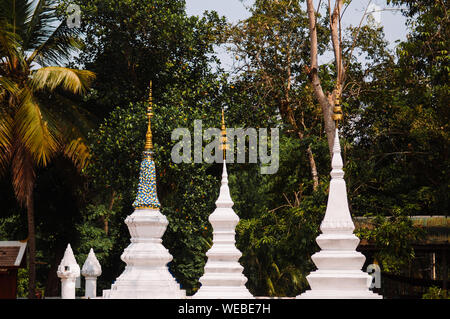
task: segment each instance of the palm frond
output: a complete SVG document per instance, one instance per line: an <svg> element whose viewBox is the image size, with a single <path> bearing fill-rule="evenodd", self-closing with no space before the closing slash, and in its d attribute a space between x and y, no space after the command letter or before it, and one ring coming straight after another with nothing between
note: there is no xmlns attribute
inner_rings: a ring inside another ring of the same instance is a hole
<svg viewBox="0 0 450 319"><path fill-rule="evenodd" d="M30 65L34 61L43 66L56 65L60 65L69 59L72 53L81 48L82 42L79 36L81 31L77 28L69 28L67 25L67 20L65 19L49 34L46 40L41 42L39 46L35 48L34 52L29 57L27 61Z"/></svg>
<svg viewBox="0 0 450 319"><path fill-rule="evenodd" d="M67 128L67 131L75 132L74 138L81 137L87 137L88 133L94 128L99 119L93 114L84 108L80 106L78 102L73 99L73 95L68 95L60 91L55 91L52 95L44 94L38 94L39 104L44 112L45 113L52 117L61 129L63 131L62 127Z"/></svg>
<svg viewBox="0 0 450 319"><path fill-rule="evenodd" d="M266 279L266 283L268 290L268 295L271 296L275 295L276 293L276 291L272 281L270 277L268 275Z"/></svg>
<svg viewBox="0 0 450 319"><path fill-rule="evenodd" d="M26 29L25 25L29 19L31 14L33 10L33 1L27 0L13 0L15 1L7 0L2 0L0 3L0 20L4 20L13 27L13 32L22 35L21 33Z"/></svg>
<svg viewBox="0 0 450 319"><path fill-rule="evenodd" d="M56 5L55 1L49 0L38 0L35 4L32 13L27 21L24 26L25 29L22 35L23 41L22 47L26 50L34 50L47 41L50 36L51 36L55 29L54 25L58 20L56 13Z"/></svg>
<svg viewBox="0 0 450 319"><path fill-rule="evenodd" d="M75 165L77 169L81 170L87 166L90 155L86 140L87 133L93 129L94 123L90 120L94 117L86 110L81 108L70 99L57 92L50 98L46 97L40 97L39 102L41 109L58 127L60 134L58 138L60 142L62 154L70 159Z"/></svg>
<svg viewBox="0 0 450 319"><path fill-rule="evenodd" d="M89 150L86 139L87 135L93 128L95 124L90 120L94 117L86 110L81 108L70 99L61 94L55 93L50 100L46 99L40 100L40 104L46 113L50 115L58 126L61 134L59 138L61 142L61 152L73 162L77 169L81 170L87 166L90 156Z"/></svg>
<svg viewBox="0 0 450 319"><path fill-rule="evenodd" d="M35 162L40 165L46 166L59 147L56 137L58 134L55 130L55 128L49 129L48 121L43 118L39 105L35 101L33 95L30 89L25 88L21 94L21 102L14 118L18 137Z"/></svg>
<svg viewBox="0 0 450 319"><path fill-rule="evenodd" d="M40 109L43 115L49 121L49 126L53 128L52 132L55 132L55 139L57 139L59 147L57 152L62 154L69 159L70 159L77 169L81 170L87 166L90 155L86 140L84 137L88 134L82 131L86 123L83 123L83 113L68 99L63 97L59 94L57 94L51 99L39 98Z"/></svg>
<svg viewBox="0 0 450 319"><path fill-rule="evenodd" d="M279 279L277 278L281 277L281 274L277 264L274 262L272 262L271 267L274 270L276 278Z"/></svg>
<svg viewBox="0 0 450 319"><path fill-rule="evenodd" d="M16 83L7 77L3 76L0 75L0 101L2 101L4 96L8 93L16 96L20 93L20 89L18 87Z"/></svg>
<svg viewBox="0 0 450 319"><path fill-rule="evenodd" d="M9 114L4 111L0 112L0 175L2 175L6 170L10 161L12 153L13 129L12 131L13 125L13 119Z"/></svg>
<svg viewBox="0 0 450 319"><path fill-rule="evenodd" d="M52 91L56 88L60 87L65 90L77 94L84 93L95 77L95 73L85 70L79 70L61 67L45 67L39 69L32 74L31 87L35 90L41 90L46 89Z"/></svg>
<svg viewBox="0 0 450 319"><path fill-rule="evenodd" d="M87 145L86 140L80 137L81 138L73 139L65 143L64 144L63 155L70 159L77 169L81 170L86 167L88 163L90 158L90 154L89 149Z"/></svg>
<svg viewBox="0 0 450 319"><path fill-rule="evenodd" d="M0 69L0 74L4 74L12 69L12 65L14 60L18 62L24 61L22 60L23 55L20 46L20 38L17 34L12 31L12 26L5 21L0 19L0 61L3 60L2 66Z"/></svg>

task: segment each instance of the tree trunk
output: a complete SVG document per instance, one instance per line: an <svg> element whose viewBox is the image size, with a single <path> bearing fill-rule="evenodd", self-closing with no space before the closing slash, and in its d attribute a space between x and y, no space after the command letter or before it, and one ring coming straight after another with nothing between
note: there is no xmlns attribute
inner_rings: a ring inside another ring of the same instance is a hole
<svg viewBox="0 0 450 319"><path fill-rule="evenodd" d="M330 12L330 27L333 50L335 58L335 64L337 72L337 84L341 85L343 78L343 70L344 72L343 64L341 48L340 20L341 10L343 4L343 0L336 0L336 4L332 14Z"/></svg>
<svg viewBox="0 0 450 319"><path fill-rule="evenodd" d="M306 150L310 167L311 176L313 181L313 191L317 191L319 184L319 180L317 168L314 155L311 148L311 145L308 145L308 146L307 150ZM303 140L304 136L302 132L298 130L296 126L297 133L299 137L300 140Z"/></svg>
<svg viewBox="0 0 450 319"><path fill-rule="evenodd" d="M291 104L289 93L291 89L291 69L290 65L291 61L291 55L288 53L290 52L288 49L287 59L288 63L287 76L287 84L285 94L285 101L281 101L281 113L286 114L290 123L297 132L298 135L301 141L304 139L304 135L299 128L292 109L290 104ZM317 168L313 152L312 153L311 145L308 145L307 151L308 159L310 166L311 175L313 180L313 191L317 191L319 183L318 176ZM301 121L306 131L306 127L304 121L303 114L301 120Z"/></svg>
<svg viewBox="0 0 450 319"><path fill-rule="evenodd" d="M15 195L19 203L26 208L27 212L28 242L27 240L28 262L29 281L28 286L28 298L35 298L36 278L36 244L34 214L34 193L35 175L31 157L23 145L19 143L15 143L13 146L11 165L12 173L12 182Z"/></svg>
<svg viewBox="0 0 450 319"><path fill-rule="evenodd" d="M291 107L290 107L288 98L287 101L281 101L280 106L280 112L285 121L291 124L296 132L300 140L304 140L304 133L300 130L298 126ZM306 150L310 167L311 176L313 181L313 191L316 191L318 189L319 181L318 175L317 168L313 152L309 144L307 150ZM303 127L304 126L304 122L302 118Z"/></svg>
<svg viewBox="0 0 450 319"><path fill-rule="evenodd" d="M34 214L34 201L33 190L27 195L26 204L27 213L28 231L28 272L29 276L28 289L28 298L32 299L36 298L35 292L36 288L36 244Z"/></svg>
<svg viewBox="0 0 450 319"><path fill-rule="evenodd" d="M318 45L316 23L316 16L313 3L313 0L307 0L307 11L309 23L310 37L310 42L311 46L310 51L310 67L308 71L308 75L312 84L315 95L322 109L324 119L325 131L326 131L330 154L332 154L335 130L336 127L332 116L333 114L333 107L337 90L342 91L342 82L345 75L342 66L342 61L339 30L340 30L339 14L342 6L343 1L339 0L330 18L331 22L330 26L332 37L333 49L335 56L338 76L337 79L338 88L333 90L333 92L326 95L323 90L319 76L318 56Z"/></svg>
<svg viewBox="0 0 450 319"><path fill-rule="evenodd" d="M105 232L106 235L108 235L109 231L109 221L108 216L101 216L101 220L103 224L103 228ZM111 199L109 204L108 211L110 212L112 211L115 200L116 195L116 191L114 189L112 192Z"/></svg>
<svg viewBox="0 0 450 319"><path fill-rule="evenodd" d="M313 181L313 191L317 191L319 185L319 181L318 174L313 152L312 153L311 145L308 145L307 152L310 165L311 172Z"/></svg>

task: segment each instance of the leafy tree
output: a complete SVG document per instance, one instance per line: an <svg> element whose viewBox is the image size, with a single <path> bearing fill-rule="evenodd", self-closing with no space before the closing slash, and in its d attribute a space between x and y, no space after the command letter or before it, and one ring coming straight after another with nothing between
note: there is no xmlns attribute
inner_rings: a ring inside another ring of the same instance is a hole
<svg viewBox="0 0 450 319"><path fill-rule="evenodd" d="M249 18L230 27L228 31L228 41L231 45L230 50L236 59L235 71L237 79L235 85L254 98L248 101L270 114L278 114L288 129L286 131L302 140L310 140L322 131L322 117L313 100L307 98L312 92L305 69L309 53L309 39L308 20L306 12L302 10L299 1L256 1L250 9L251 14ZM318 168L311 144L307 144L305 152L307 154L314 190L318 190L319 182ZM328 31L319 24L319 31L320 41L319 50L322 54L327 46Z"/></svg>
<svg viewBox="0 0 450 319"><path fill-rule="evenodd" d="M369 227L358 230L357 234L361 239L365 239L370 242L374 242L377 250L373 257L381 263L382 271L393 273L398 273L408 265L411 260L416 256L412 245L420 240L424 239L424 233L421 229L413 227L411 219L399 208L395 208L393 216L387 218L381 215L375 216Z"/></svg>
<svg viewBox="0 0 450 319"><path fill-rule="evenodd" d="M81 118L80 113L63 91L73 94L79 94L84 92L93 78L93 73L59 66L77 47L76 34L62 22L55 26L57 15L54 1L5 1L0 4L0 110L1 114L0 125L0 167L3 173L10 170L14 192L18 202L26 207L28 220L29 278L29 298L34 298L35 282L35 257L36 252L34 216L34 189L36 176L35 167L45 167L57 154L62 154L71 160L80 169L86 164L88 153L78 122L77 118Z"/></svg>
<svg viewBox="0 0 450 319"><path fill-rule="evenodd" d="M254 295L275 296L295 296L307 289L306 275L314 268L310 257L318 248L314 240L319 234L319 225L325 213L327 182L321 180L319 189L311 194L307 185L313 183L304 168L308 161L301 156L303 148L299 139L295 137L284 136L280 142L280 169L276 174L259 176L255 178L247 178L241 173L238 178L234 175L230 176L231 194L237 210L243 217L237 227L237 245L243 254L241 261L244 266L245 274L249 280L247 286ZM249 190L245 189L242 193L237 191L240 184L256 187L258 196L253 196L252 203L253 208L242 209L243 205L241 198L247 198ZM328 155L328 148L324 140L320 154Z"/></svg>
<svg viewBox="0 0 450 319"><path fill-rule="evenodd" d="M73 0L63 2L62 9L71 4L79 5L82 13L81 28L84 38L82 50L75 62L96 73L98 79L94 84L87 107L101 118L116 106L128 107L129 103L145 100L150 78L159 84L154 91L156 95L166 91L166 85L178 84L186 77L200 80L206 73L210 63L215 63L214 45L224 22L215 12L207 13L203 17L187 16L184 1L176 0ZM181 78L174 74L184 74Z"/></svg>
<svg viewBox="0 0 450 319"><path fill-rule="evenodd" d="M449 39L440 33L445 31L445 19L430 19L434 15L444 14L443 7L438 3L419 6L422 11L417 11L414 6L404 14L411 14L417 18L408 22L411 31L406 41L399 43L395 54L382 49L387 45L369 36L364 29L360 34L369 39L373 50L370 57L373 65L366 73L355 69L351 71L352 83L359 83L348 91L356 94L349 94L347 109L349 111L350 125L344 128L346 136L354 142L348 149L349 162L347 166L354 191L350 193L355 206L359 206L359 210L374 214L375 210L384 215L390 215L399 206L407 215L441 214L448 209L448 184L446 180L448 173L448 155L449 139L447 127L449 114L446 100L448 100L448 61L443 52L443 46ZM433 29L436 35L428 37Z"/></svg>
<svg viewBox="0 0 450 319"><path fill-rule="evenodd" d="M207 242L203 239L210 235L207 217L213 210L213 202L217 189L213 186L219 175L218 167L212 165L174 164L170 158L170 151L175 142L171 142L171 131L178 127L188 127L192 133L193 120L198 119L204 120L204 126L218 126L220 118L218 111L224 104L220 92L226 89L219 69L216 75L211 70L211 63L218 62L214 54L214 47L225 20L213 12L207 13L202 17L188 17L185 12L184 1L174 1L81 0L64 2L60 9L64 10L71 3L79 4L82 14L81 32L84 36L82 50L73 62L96 72L98 78L84 106L99 117L101 125L90 134L92 162L85 172L89 184L85 193L91 194L77 227L82 234L80 245L76 248L80 254L86 253L89 242L105 262L105 287L120 274L117 264L123 265L119 257L130 237L122 219L132 211L131 203L134 199L146 128L144 115L149 81L153 79L156 101L153 129L158 178L158 192L162 205L162 213L167 216L170 222L163 242L175 258L170 268L188 291L193 292L198 285L198 279L202 273Z"/></svg>
<svg viewBox="0 0 450 319"><path fill-rule="evenodd" d="M407 23L410 30L406 40L399 43L394 53L386 50L387 43L382 40L382 28L361 27L357 36L366 39L359 44L372 50L366 50L367 68L353 63L348 70L348 87L345 105L349 122L343 128L346 136L351 143L346 146L346 171L349 183L349 194L352 211L362 213L375 219L375 229L362 231L361 236L374 240L379 249L378 257L385 271L398 272L403 264L415 256L411 244L421 239L417 230L408 220L409 215L443 215L448 209L448 153L449 143L448 128L448 88L448 55L444 48L448 43L448 14L441 2L425 2L395 1L394 3L408 5L403 14L412 18Z"/></svg>
<svg viewBox="0 0 450 319"><path fill-rule="evenodd" d="M345 79L345 67L342 49L342 37L341 20L343 12L342 8L344 4L344 0L336 0L333 6L329 0L326 8L328 12L328 22L330 30L330 37L332 44L332 50L334 54L334 71L333 78L336 80L326 82L320 75L318 60L319 49L318 24L318 19L320 16L321 2L319 2L317 10L314 7L313 0L306 0L309 26L310 46L309 45L310 57L310 65L306 68L313 90L315 96L322 110L322 114L324 122L324 126L327 136L330 153L332 152L335 130L335 124L333 116L333 107L336 103L337 99L342 93L343 86Z"/></svg>

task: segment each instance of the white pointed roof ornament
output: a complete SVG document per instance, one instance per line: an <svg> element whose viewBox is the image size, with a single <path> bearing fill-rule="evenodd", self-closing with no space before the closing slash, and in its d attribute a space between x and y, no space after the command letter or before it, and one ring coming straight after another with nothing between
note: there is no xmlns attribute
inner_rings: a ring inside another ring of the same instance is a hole
<svg viewBox="0 0 450 319"><path fill-rule="evenodd" d="M70 244L68 244L63 257L59 266L58 265L57 273L58 277L62 278L75 277L79 277L80 275L80 268L76 261Z"/></svg>
<svg viewBox="0 0 450 319"><path fill-rule="evenodd" d="M219 194L219 196L215 203L217 208L231 208L234 204L234 203L231 198L230 192L228 184L228 178L226 166L226 161L224 158L223 163L223 169L221 183Z"/></svg>
<svg viewBox="0 0 450 319"><path fill-rule="evenodd" d="M333 149L331 177L327 207L325 215L320 228L324 234L335 231L350 233L352 233L354 229L354 225L351 216L348 205L346 186L344 178L343 164L339 139L339 131L336 127Z"/></svg>
<svg viewBox="0 0 450 319"><path fill-rule="evenodd" d="M97 277L101 275L102 271L101 266L99 262L94 253L93 248L91 248L88 255L86 260L82 268L82 275L85 277Z"/></svg>

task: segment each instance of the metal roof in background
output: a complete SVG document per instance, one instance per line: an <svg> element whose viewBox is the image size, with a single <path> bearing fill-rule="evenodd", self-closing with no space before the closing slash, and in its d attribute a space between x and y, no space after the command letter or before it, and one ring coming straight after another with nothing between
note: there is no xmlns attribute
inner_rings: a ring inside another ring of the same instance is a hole
<svg viewBox="0 0 450 319"><path fill-rule="evenodd" d="M0 268L11 268L20 267L23 258L25 254L25 250L27 245L27 241L0 241Z"/></svg>

